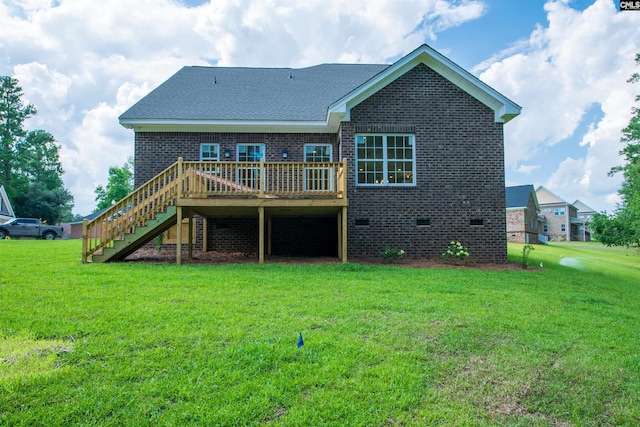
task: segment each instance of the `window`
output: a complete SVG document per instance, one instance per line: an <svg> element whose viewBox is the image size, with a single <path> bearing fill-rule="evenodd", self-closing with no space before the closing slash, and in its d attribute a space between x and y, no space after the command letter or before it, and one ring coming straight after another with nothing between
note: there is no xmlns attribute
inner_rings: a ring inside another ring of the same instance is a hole
<svg viewBox="0 0 640 427"><path fill-rule="evenodd" d="M548 233L548 226L549 225L545 224L543 226L543 231L544 233Z"/></svg>
<svg viewBox="0 0 640 427"><path fill-rule="evenodd" d="M264 144L237 144L237 162L258 162L264 158L265 146ZM260 176L259 169L254 167L246 168L239 167L237 172L238 174L238 183L253 189L258 189L259 187Z"/></svg>
<svg viewBox="0 0 640 427"><path fill-rule="evenodd" d="M561 230L562 232L566 232L566 224L561 224Z"/></svg>
<svg viewBox="0 0 640 427"><path fill-rule="evenodd" d="M200 144L200 161L219 161L219 144Z"/></svg>
<svg viewBox="0 0 640 427"><path fill-rule="evenodd" d="M238 144L237 149L237 161L242 162L258 162L264 157L265 145L263 144Z"/></svg>
<svg viewBox="0 0 640 427"><path fill-rule="evenodd" d="M402 186L415 185L414 173L415 165L414 135L356 135L356 184L361 185L385 185Z"/></svg>
<svg viewBox="0 0 640 427"><path fill-rule="evenodd" d="M309 144L305 145L304 160L306 162L332 162L332 146L329 144L314 145Z"/></svg>
<svg viewBox="0 0 640 427"><path fill-rule="evenodd" d="M305 191L329 191L333 189L333 185L332 168L320 167L308 167L304 169ZM327 163L332 161L332 146L328 144L315 145L307 144L304 148L304 162Z"/></svg>
<svg viewBox="0 0 640 427"><path fill-rule="evenodd" d="M554 216L564 216L565 214L565 208L554 208Z"/></svg>

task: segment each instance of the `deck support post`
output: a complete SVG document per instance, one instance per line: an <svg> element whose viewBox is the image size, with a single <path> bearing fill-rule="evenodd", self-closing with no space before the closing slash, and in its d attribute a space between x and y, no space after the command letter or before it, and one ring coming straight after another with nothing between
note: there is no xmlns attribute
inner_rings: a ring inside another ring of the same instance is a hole
<svg viewBox="0 0 640 427"><path fill-rule="evenodd" d="M267 215L267 255L270 256L272 255L272 217L271 215Z"/></svg>
<svg viewBox="0 0 640 427"><path fill-rule="evenodd" d="M202 220L202 229L203 227L202 234L202 253L206 253L208 249L207 244L207 217L203 217Z"/></svg>
<svg viewBox="0 0 640 427"><path fill-rule="evenodd" d="M191 211L188 211L188 259L192 261L193 249L193 215Z"/></svg>
<svg viewBox="0 0 640 427"><path fill-rule="evenodd" d="M342 260L342 210L339 210L337 214L337 248L338 258Z"/></svg>
<svg viewBox="0 0 640 427"><path fill-rule="evenodd" d="M82 262L83 264L87 262L88 244L88 220L84 218L83 222L82 231Z"/></svg>
<svg viewBox="0 0 640 427"><path fill-rule="evenodd" d="M259 252L259 264L263 264L265 255L265 220L264 222L265 216L265 210L263 206L258 207L259 227L258 234L259 234L258 238Z"/></svg>
<svg viewBox="0 0 640 427"><path fill-rule="evenodd" d="M345 263L347 262L347 223L348 225L347 216L347 208L345 205L342 209L341 218L342 222L341 227L341 247L342 245L341 254L342 262Z"/></svg>
<svg viewBox="0 0 640 427"><path fill-rule="evenodd" d="M176 264L179 265L182 263L181 254L182 256L182 224L183 210L182 206L177 206L176 209L177 218L176 221Z"/></svg>

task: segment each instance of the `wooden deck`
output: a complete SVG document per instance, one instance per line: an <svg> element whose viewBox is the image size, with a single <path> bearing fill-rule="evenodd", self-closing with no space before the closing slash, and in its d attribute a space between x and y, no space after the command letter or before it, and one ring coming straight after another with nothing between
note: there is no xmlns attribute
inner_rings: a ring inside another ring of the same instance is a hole
<svg viewBox="0 0 640 427"><path fill-rule="evenodd" d="M265 260L265 235L270 239L269 217L276 215L335 215L338 222L338 256L346 263L347 244L346 233L348 200L346 194L346 161L325 163L265 162L199 162L183 161L182 158L91 221L85 221L83 228L82 262L95 261L98 254L105 261L122 259L127 254L139 247L170 226L182 224L184 218L191 218L195 214L205 217L230 216L256 216L259 222L258 243L260 264ZM182 256L181 245L177 245L176 260L181 264ZM178 226L176 240L182 243L182 226ZM175 207L175 215L158 215L167 212L167 207ZM188 233L188 249L190 255L192 248L192 233Z"/></svg>

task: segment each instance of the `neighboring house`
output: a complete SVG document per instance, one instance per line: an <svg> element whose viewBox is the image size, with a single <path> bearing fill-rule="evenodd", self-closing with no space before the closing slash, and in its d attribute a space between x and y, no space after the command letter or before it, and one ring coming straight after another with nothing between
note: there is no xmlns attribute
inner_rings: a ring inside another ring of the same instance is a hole
<svg viewBox="0 0 640 427"><path fill-rule="evenodd" d="M506 215L507 237L508 241L531 244L541 243L539 236L540 232L539 227L539 217L540 209L533 185L521 185L521 186L506 187Z"/></svg>
<svg viewBox="0 0 640 427"><path fill-rule="evenodd" d="M567 202L541 185L536 191L537 196L541 211L541 215L544 217L543 228L543 233L549 236L550 240L559 241L590 241L590 234L585 227L585 221L578 218L578 209L574 205Z"/></svg>
<svg viewBox="0 0 640 427"><path fill-rule="evenodd" d="M16 217L15 215L8 197L4 188L4 186L0 185L0 223L4 223Z"/></svg>
<svg viewBox="0 0 640 427"><path fill-rule="evenodd" d="M589 223L592 221L594 216L597 212L592 208L579 200L576 200L573 204L577 210L577 218L583 222L579 231L585 233L583 240L587 241L590 240L591 230L589 227Z"/></svg>
<svg viewBox="0 0 640 427"><path fill-rule="evenodd" d="M92 221L108 209L104 208L83 217L82 220L77 220L67 224L62 224L65 229L65 234L69 233L68 234L71 239L82 238L82 234L83 224L84 220Z"/></svg>
<svg viewBox="0 0 640 427"><path fill-rule="evenodd" d="M377 256L385 248L402 248L412 258L439 257L452 240L459 241L469 250L472 261L506 263L503 125L521 112L519 106L425 44L391 65L325 64L304 68L184 67L120 116L120 124L135 131L135 185L141 196L122 203L135 208L140 198L160 189L171 195L177 190L176 208L165 209L176 225L195 215L195 247L206 250L258 253L261 263L266 255L318 255L346 257ZM165 184L178 177L178 190ZM87 255L91 256L93 244L89 241ZM187 234L178 229L177 240Z"/></svg>

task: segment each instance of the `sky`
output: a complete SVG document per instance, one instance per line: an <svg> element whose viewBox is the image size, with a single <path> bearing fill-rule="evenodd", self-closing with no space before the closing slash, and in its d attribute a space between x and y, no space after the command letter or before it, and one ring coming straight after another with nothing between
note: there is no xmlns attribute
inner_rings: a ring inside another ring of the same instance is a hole
<svg viewBox="0 0 640 427"><path fill-rule="evenodd" d="M618 11L619 0L350 0L294 0L117 0L101 1L71 0L0 0L0 74L17 77L24 92L23 101L34 104L39 112L25 123L26 130L43 129L53 134L60 146L65 185L75 197L74 213L85 215L95 210L95 187L107 184L109 166L122 166L134 151L134 134L117 123L120 114L184 66L306 67L323 63L393 63L425 42L521 106L522 114L505 125L506 185L541 184L570 203L578 199L598 211L615 211L622 176L607 177L610 168L623 163L619 155L621 131L629 122L640 86L626 81L640 66L633 61L640 50L640 11Z"/></svg>

